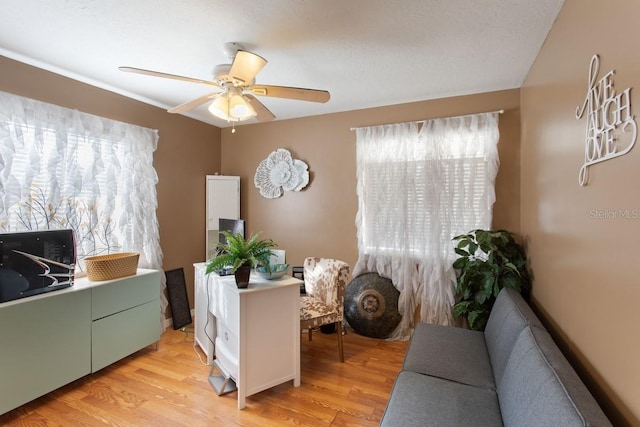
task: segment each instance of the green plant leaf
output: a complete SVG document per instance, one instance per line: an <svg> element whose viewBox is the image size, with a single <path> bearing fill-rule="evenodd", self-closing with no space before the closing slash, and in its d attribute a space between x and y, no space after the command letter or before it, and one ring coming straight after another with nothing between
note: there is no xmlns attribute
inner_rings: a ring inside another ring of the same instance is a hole
<svg viewBox="0 0 640 427"><path fill-rule="evenodd" d="M455 262L454 260L453 266L454 268L459 270L464 268L468 262L468 259L466 258L458 258Z"/></svg>
<svg viewBox="0 0 640 427"><path fill-rule="evenodd" d="M469 253L466 251L457 247L455 248L454 249L455 253L463 257L465 257L469 256Z"/></svg>
<svg viewBox="0 0 640 427"><path fill-rule="evenodd" d="M479 311L475 310L468 313L467 319L469 326L472 330L477 330L476 322L480 313Z"/></svg>
<svg viewBox="0 0 640 427"><path fill-rule="evenodd" d="M471 255L475 255L478 249L478 244L474 243L476 242L471 242L469 245L469 252Z"/></svg>
<svg viewBox="0 0 640 427"><path fill-rule="evenodd" d="M460 317L466 315L466 314L470 309L471 308L473 303L470 301L463 301L456 303L454 306L454 314L456 317Z"/></svg>

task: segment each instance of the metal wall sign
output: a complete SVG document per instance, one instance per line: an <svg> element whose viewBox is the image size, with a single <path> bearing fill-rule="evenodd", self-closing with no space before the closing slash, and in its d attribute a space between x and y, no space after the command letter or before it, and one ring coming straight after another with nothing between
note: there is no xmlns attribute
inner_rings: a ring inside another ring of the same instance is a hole
<svg viewBox="0 0 640 427"><path fill-rule="evenodd" d="M615 71L611 70L598 80L598 75L600 64L599 57L596 53L591 59L589 68L588 89L583 104L576 109L576 118L579 119L586 115L587 121L585 143L585 160L579 172L579 185L584 186L588 183L589 175L589 167L595 164L621 156L629 152L634 146L637 136L637 124L632 113L630 92L632 88L627 88L620 92L616 92L613 78Z"/></svg>

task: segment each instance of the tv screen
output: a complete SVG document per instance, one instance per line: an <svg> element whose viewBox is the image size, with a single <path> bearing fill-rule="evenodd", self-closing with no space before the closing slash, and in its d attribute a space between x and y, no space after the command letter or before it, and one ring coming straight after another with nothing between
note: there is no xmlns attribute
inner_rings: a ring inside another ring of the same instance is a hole
<svg viewBox="0 0 640 427"><path fill-rule="evenodd" d="M241 219L229 219L219 218L219 241L222 243L226 243L226 239L222 232L222 231L226 231L232 234L241 234L243 238L246 238L245 233L245 221Z"/></svg>

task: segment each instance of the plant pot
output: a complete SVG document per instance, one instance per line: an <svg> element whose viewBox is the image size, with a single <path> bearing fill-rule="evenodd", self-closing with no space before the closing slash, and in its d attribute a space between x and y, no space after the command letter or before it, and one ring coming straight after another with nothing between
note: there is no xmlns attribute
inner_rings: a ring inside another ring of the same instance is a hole
<svg viewBox="0 0 640 427"><path fill-rule="evenodd" d="M251 266L240 266L234 274L237 287L241 289L248 287L251 270Z"/></svg>

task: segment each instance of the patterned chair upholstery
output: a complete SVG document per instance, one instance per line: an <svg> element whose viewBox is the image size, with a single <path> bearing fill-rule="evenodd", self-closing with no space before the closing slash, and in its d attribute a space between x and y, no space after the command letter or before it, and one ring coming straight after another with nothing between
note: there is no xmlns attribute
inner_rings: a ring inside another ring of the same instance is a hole
<svg viewBox="0 0 640 427"><path fill-rule="evenodd" d="M306 295L301 295L300 308L301 330L307 329L310 341L312 337L312 330L323 325L335 323L337 336L340 361L344 362L342 338L342 324L344 316L344 295L350 269L349 265L342 261L324 258L310 258L304 260L304 283Z"/></svg>

